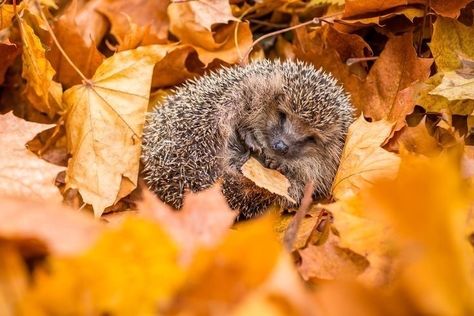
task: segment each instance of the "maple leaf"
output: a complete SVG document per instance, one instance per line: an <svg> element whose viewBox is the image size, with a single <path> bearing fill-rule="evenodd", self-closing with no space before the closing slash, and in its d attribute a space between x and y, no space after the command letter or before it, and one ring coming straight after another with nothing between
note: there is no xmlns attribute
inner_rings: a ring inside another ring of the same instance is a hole
<svg viewBox="0 0 474 316"><path fill-rule="evenodd" d="M111 26L111 32L121 43L127 37L130 32L129 25L134 24L140 27L148 27L146 36L150 39L145 44L163 44L167 43L168 29L169 20L167 14L167 8L170 4L170 0L156 1L151 1L135 0L133 1L101 0L96 9L103 14L109 19Z"/></svg>
<svg viewBox="0 0 474 316"><path fill-rule="evenodd" d="M347 279L354 278L361 273L367 268L368 264L367 260L361 256L348 249L341 248L339 245L339 238L331 233L328 239L324 244L319 246L311 245L298 251L301 257L301 263L298 267L298 271L301 273L302 277L306 280L315 278L329 280L340 279Z"/></svg>
<svg viewBox="0 0 474 316"><path fill-rule="evenodd" d="M446 315L465 315L474 312L472 297L474 289L474 279L472 273L474 258L472 247L466 237L466 221L469 211L469 201L472 197L461 178L458 165L452 158L444 156L430 160L411 155L403 157L399 173L396 179L391 181L382 181L371 190L370 195L373 211L383 215L397 233L396 242L401 251L401 269L398 278L403 289L412 296L414 302L424 313L434 313Z"/></svg>
<svg viewBox="0 0 474 316"><path fill-rule="evenodd" d="M398 7L410 4L426 4L425 0L393 0L381 2L377 0L368 0L364 1L354 0L345 0L345 8L344 15L345 17L361 15L374 14ZM455 18L458 17L460 10L466 6L471 0L453 0L448 2L441 0L432 0L430 3L430 7L439 14L443 16Z"/></svg>
<svg viewBox="0 0 474 316"><path fill-rule="evenodd" d="M175 314L191 312L196 314L223 313L233 310L252 292L261 287L272 278L273 271L278 270L281 260L287 261L288 257L282 257L282 246L277 241L272 230L272 218L267 216L257 220L242 224L224 238L219 245L211 249L203 249L197 253L189 268L189 272L187 281L177 294L173 303L163 310L164 313ZM287 278L286 289L297 291L300 284L292 278ZM293 269L289 267L290 271L285 271L295 277ZM236 253L235 249L240 249Z"/></svg>
<svg viewBox="0 0 474 316"><path fill-rule="evenodd" d="M90 82L70 88L64 93L64 101L67 110L66 125L68 144L72 157L68 163L66 180L67 188L77 188L86 203L92 204L96 216L100 216L105 208L111 205L136 188L141 147L140 141L148 105L149 92L154 64L176 46L170 45L160 45L143 47L118 53L107 59L99 66Z"/></svg>
<svg viewBox="0 0 474 316"><path fill-rule="evenodd" d="M0 196L12 196L34 198L38 199L62 201L62 197L54 183L56 176L63 168L49 163L41 159L25 148L25 144L40 132L52 126L52 125L34 123L26 121L16 117L11 112L4 115L0 115L0 145L2 149L0 155Z"/></svg>
<svg viewBox="0 0 474 316"><path fill-rule="evenodd" d="M383 51L371 69L369 74L366 79L359 87L357 91L352 91L352 98L356 107L360 109L367 116L377 120L385 119L392 122L396 122L394 130L400 129L405 123L405 119L406 115L412 112L415 105L413 97L415 93L410 86L415 82L426 80L429 76L432 60L428 59L418 58L415 50L412 45L413 37L411 33L406 33L405 35L393 38L388 41Z"/></svg>
<svg viewBox="0 0 474 316"><path fill-rule="evenodd" d="M387 146L389 149L389 151L400 151L401 147L411 152L431 156L438 154L441 150L440 146L434 137L430 135L426 126L426 116L416 126L412 127L407 126L395 134L394 138L392 138Z"/></svg>
<svg viewBox="0 0 474 316"><path fill-rule="evenodd" d="M91 246L98 236L102 228L99 222L95 221L91 216L84 214L78 212L53 201L43 201L40 203L34 199L14 198L0 197L0 239L5 240L10 240L21 245L21 250L29 254L39 255L50 254L63 256L77 254Z"/></svg>
<svg viewBox="0 0 474 316"><path fill-rule="evenodd" d="M462 100L467 99L474 100L474 77L468 77L460 75L456 72L449 72L445 73L441 82L436 88L430 91L430 94L440 95L446 98L451 101L454 100Z"/></svg>
<svg viewBox="0 0 474 316"><path fill-rule="evenodd" d="M294 199L289 196L288 191L291 184L287 178L279 172L275 170L267 168L261 165L259 161L252 157L241 167L242 174L247 178L253 181L257 186L265 189L271 192L284 197L289 201L293 203L297 203Z"/></svg>
<svg viewBox="0 0 474 316"><path fill-rule="evenodd" d="M80 32L82 32L75 20L77 13L77 1L73 1L67 8L60 17L56 20L52 26L55 35L62 48L69 58L73 61L75 66L79 69L84 76L88 78L93 75L95 71L105 57L97 50L94 43L89 39L85 40ZM56 45L52 45L51 49L45 54L56 72L55 77L58 82L62 83L66 89L74 85L82 82L82 78L77 70L73 69Z"/></svg>
<svg viewBox="0 0 474 316"><path fill-rule="evenodd" d="M462 63L458 55L461 53L470 58L474 58L474 44L471 40L474 36L474 26L469 27L453 19L440 17L433 25L433 33L431 42L429 45L435 61L435 63L439 71L444 72L452 71L461 68Z"/></svg>
<svg viewBox="0 0 474 316"><path fill-rule="evenodd" d="M2 240L0 243L0 256L2 259L0 262L0 315L13 315L18 314L17 308L27 290L28 281L27 276L27 269L17 249L12 245Z"/></svg>
<svg viewBox="0 0 474 316"><path fill-rule="evenodd" d="M24 19L19 19L19 24L21 33L23 48L22 61L23 59L23 67L22 76L26 79L27 83L25 93L31 104L39 110L46 113L51 116L60 110L62 93L62 89L61 85L53 80L55 72L50 63L46 58L44 49L40 40L31 27Z"/></svg>
<svg viewBox="0 0 474 316"><path fill-rule="evenodd" d="M391 134L393 125L383 120L371 123L368 122L361 116L350 126L345 146L342 153L340 164L333 183L332 190L333 196L337 199L347 195L352 195L362 188L368 185L376 178L393 176L397 172L399 161L399 157L385 150L380 147L388 138Z"/></svg>
<svg viewBox="0 0 474 316"><path fill-rule="evenodd" d="M242 22L238 22L232 15L228 1L218 0L207 0L203 1L196 1L175 3L171 3L168 8L168 15L170 19L170 31L181 40L182 43L191 45L197 51L200 61L206 66L215 59L219 59L229 64L233 64L239 61L250 47L252 43L252 34L248 23ZM211 30L211 26L215 24L219 24L219 26ZM235 21L231 23L227 22Z"/></svg>
<svg viewBox="0 0 474 316"><path fill-rule="evenodd" d="M439 95L435 95L431 94L434 89L441 84L444 73L439 72L428 79L424 82L417 85L416 90L415 102L425 108L427 112L442 112L448 110L450 114L469 115L474 112L474 101L468 99L466 100L455 100L451 101L444 97Z"/></svg>
<svg viewBox="0 0 474 316"><path fill-rule="evenodd" d="M2 56L2 63L0 63L0 85L3 84L5 77L4 79L5 74L8 69L13 63L18 55L19 55L21 51L17 45L13 43L12 43L7 39L0 40L0 56Z"/></svg>
<svg viewBox="0 0 474 316"><path fill-rule="evenodd" d="M219 185L216 185L211 188L197 193L190 192L186 194L183 202L183 206L179 212L158 199L154 194L147 190L143 190L143 198L138 204L138 212L145 217L158 222L169 234L180 247L182 260L187 262L191 259L194 252L198 247L209 247L217 244L234 222L237 212L230 209L222 193Z"/></svg>
<svg viewBox="0 0 474 316"><path fill-rule="evenodd" d="M184 282L185 270L177 264L178 250L174 244L159 226L154 223L134 217L130 217L123 221L120 226L108 228L91 248L79 255L67 257L54 257L49 260L48 271L38 270L35 276L35 283L26 299L24 304L32 304L39 310L50 313L82 315L88 313L99 314L108 313L129 315L134 313L152 315L161 304L166 304L172 293Z"/></svg>

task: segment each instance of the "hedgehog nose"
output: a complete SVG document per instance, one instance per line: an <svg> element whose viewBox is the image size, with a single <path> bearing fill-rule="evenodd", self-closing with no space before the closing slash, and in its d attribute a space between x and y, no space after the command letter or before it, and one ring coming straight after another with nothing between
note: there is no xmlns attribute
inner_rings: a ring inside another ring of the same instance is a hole
<svg viewBox="0 0 474 316"><path fill-rule="evenodd" d="M279 140L273 143L273 149L276 151L281 154L285 154L287 153L289 148L287 144L281 140Z"/></svg>

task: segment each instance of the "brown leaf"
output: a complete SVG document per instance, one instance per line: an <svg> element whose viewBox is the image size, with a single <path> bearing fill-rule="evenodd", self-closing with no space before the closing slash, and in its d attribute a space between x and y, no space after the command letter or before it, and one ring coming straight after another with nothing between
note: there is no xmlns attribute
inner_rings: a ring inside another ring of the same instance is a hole
<svg viewBox="0 0 474 316"><path fill-rule="evenodd" d="M0 196L13 196L22 198L31 197L38 199L62 201L62 197L54 183L56 176L64 168L48 163L41 159L25 148L25 144L40 132L52 126L51 125L31 123L14 116L11 112L4 115L0 115L0 148L2 148L0 155Z"/></svg>
<svg viewBox="0 0 474 316"><path fill-rule="evenodd" d="M84 40L82 33L74 19L77 14L76 1L74 1L55 22L52 26L54 32L61 46L67 55L86 78L91 78L97 68L105 58L97 49L94 42L90 40ZM53 43L50 50L45 54L56 72L55 79L62 84L66 88L82 82L81 76L72 68L58 48L56 44Z"/></svg>
<svg viewBox="0 0 474 316"><path fill-rule="evenodd" d="M253 41L251 31L248 23L244 22L239 22L232 16L228 2L223 0L207 0L205 1L195 1L176 3L172 3L168 8L168 13L170 20L170 30L174 35L180 39L181 43L190 45L197 50L200 61L206 66L215 59L219 59L229 64L233 64L239 61L251 45ZM194 12L200 8L205 8L205 11ZM215 28L210 29L215 23Z"/></svg>
<svg viewBox="0 0 474 316"><path fill-rule="evenodd" d="M21 51L19 47L15 44L10 42L8 39L3 39L5 40L0 40L0 56L2 56L2 60L0 63L0 85L3 84L5 78L4 77L8 68L12 65L16 58L20 53Z"/></svg>
<svg viewBox="0 0 474 316"><path fill-rule="evenodd" d="M99 235L103 227L90 216L68 208L60 204L48 201L39 202L33 199L15 198L0 197L0 239L6 239L18 243L26 254L32 254L36 255L41 254L68 255L77 254L91 246Z"/></svg>
<svg viewBox="0 0 474 316"><path fill-rule="evenodd" d="M50 63L46 58L44 49L40 40L28 23L24 19L19 19L19 23L23 46L23 66L22 77L26 79L27 83L25 93L28 99L35 108L42 112L44 112L51 116L60 110L61 103L62 89L61 85L53 80L55 72Z"/></svg>
<svg viewBox="0 0 474 316"><path fill-rule="evenodd" d="M405 123L405 117L414 110L414 91L411 85L418 81L423 81L428 78L432 61L431 59L426 59L418 58L412 44L413 36L410 32L405 34L391 39L387 42L384 50L371 69L369 74L366 79L356 91L351 91L352 99L356 107L360 109L365 115L375 120L385 119L395 123L394 131L402 128Z"/></svg>
<svg viewBox="0 0 474 316"><path fill-rule="evenodd" d="M353 279L367 268L368 264L367 260L361 256L348 249L342 248L339 245L339 238L331 233L328 240L324 244L319 246L311 245L304 249L298 251L301 256L302 263L297 269L305 280L312 279L336 280L347 279Z"/></svg>
<svg viewBox="0 0 474 316"><path fill-rule="evenodd" d="M342 153L340 165L335 177L332 188L333 196L337 199L357 193L362 188L371 184L374 179L381 177L389 177L394 175L398 169L399 161L398 156L385 150L380 147L388 138L392 132L392 124L384 120L371 123L368 122L361 116L350 126L345 146Z"/></svg>
<svg viewBox="0 0 474 316"><path fill-rule="evenodd" d="M111 33L121 42L123 42L130 30L130 23L143 27L149 26L149 38L155 38L146 44L163 44L167 42L168 32L168 26L169 22L166 10L169 4L169 0L152 1L136 0L132 1L116 0L101 0L97 10L107 16L111 24Z"/></svg>
<svg viewBox="0 0 474 316"><path fill-rule="evenodd" d="M241 168L242 174L247 178L254 182L257 186L265 189L271 192L284 197L288 199L291 203L297 203L294 199L289 196L288 191L291 184L287 178L279 172L275 170L266 168L259 163L255 158L251 157Z"/></svg>
<svg viewBox="0 0 474 316"><path fill-rule="evenodd" d="M401 147L409 151L414 153L423 154L428 156L432 156L440 152L441 148L435 138L429 134L428 130L425 123L426 119L427 118L423 118L417 126L411 127L406 126L394 135L396 136L391 139L388 148L392 151L399 151Z"/></svg>
<svg viewBox="0 0 474 316"><path fill-rule="evenodd" d="M160 61L155 66L152 81L152 88L170 87L184 82L185 80L190 79L198 75L187 68L187 62L190 57L190 55L196 51L191 46L187 45L180 45L170 52Z"/></svg>
<svg viewBox="0 0 474 316"><path fill-rule="evenodd" d="M368 0L364 1L354 0L346 0L345 5L344 17L347 17L380 13L381 12L401 6L412 4L426 4L426 0L392 0L388 1ZM431 0L429 3L432 9L440 15L448 17L456 18L459 16L460 10L466 6L471 0L454 0L450 1L438 0Z"/></svg>
<svg viewBox="0 0 474 316"><path fill-rule="evenodd" d="M204 315L211 313L220 314L227 313L237 307L239 303L251 293L269 281L282 260L288 260L282 251L282 247L276 240L272 228L272 218L268 216L244 223L228 234L217 246L210 249L203 249L197 253L189 269L187 281L177 294L173 303L165 307L164 313L173 315L190 313ZM292 268L288 267L291 278L286 279L293 281L295 276ZM297 286L301 285L296 281L291 283Z"/></svg>
<svg viewBox="0 0 474 316"><path fill-rule="evenodd" d="M27 289L28 283L27 268L18 250L10 243L0 240L0 315L19 315L18 305L22 301Z"/></svg>
<svg viewBox="0 0 474 316"><path fill-rule="evenodd" d="M201 247L208 247L217 244L232 225L238 213L230 209L222 193L219 185L215 185L210 189L197 193L190 192L185 195L184 202L182 209L178 211L174 209L158 199L154 194L147 189L143 190L143 198L138 204L138 209L139 213L146 217L157 221L173 238L182 250L182 257L184 261L189 261L196 250Z"/></svg>
<svg viewBox="0 0 474 316"><path fill-rule="evenodd" d="M169 5L168 10L168 14L170 18L170 24L171 32L176 35L182 34L182 31L188 29L189 32L192 24L193 28L211 31L211 27L215 24L226 24L230 21L238 21L232 14L231 8L228 1L224 0L200 0L198 1L192 1L174 2ZM191 34L188 36L193 36L196 34Z"/></svg>

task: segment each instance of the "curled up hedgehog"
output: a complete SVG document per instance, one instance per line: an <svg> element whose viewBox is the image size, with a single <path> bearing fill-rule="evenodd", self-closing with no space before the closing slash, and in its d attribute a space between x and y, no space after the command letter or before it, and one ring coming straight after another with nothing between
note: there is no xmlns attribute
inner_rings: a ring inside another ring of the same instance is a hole
<svg viewBox="0 0 474 316"><path fill-rule="evenodd" d="M242 175L241 168L251 155L268 167L279 171L287 177L291 184L288 194L299 203L302 197L305 184L309 181L314 182L314 197L327 197L337 169L348 128L354 119L350 101L343 89L332 76L305 63L290 61L283 62L263 60L244 66L226 68L186 83L151 113L145 125L142 156L144 177L149 188L157 194L160 199L177 209L181 208L185 191L197 192L210 187L218 180L222 179L222 190L231 208L239 211L239 218L249 218L261 213L274 202L284 207L295 207L287 199L256 186L253 182Z"/></svg>

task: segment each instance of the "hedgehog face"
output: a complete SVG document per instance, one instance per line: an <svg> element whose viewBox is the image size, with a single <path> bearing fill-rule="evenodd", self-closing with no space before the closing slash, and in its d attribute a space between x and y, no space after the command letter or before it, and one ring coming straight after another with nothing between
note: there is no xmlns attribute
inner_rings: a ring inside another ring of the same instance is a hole
<svg viewBox="0 0 474 316"><path fill-rule="evenodd" d="M317 154L317 148L321 141L317 131L308 124L295 115L290 113L286 112L284 108L278 107L271 107L270 113L267 113L267 117L265 130L262 134L266 135L266 148L268 148L267 155L289 160L304 156Z"/></svg>

